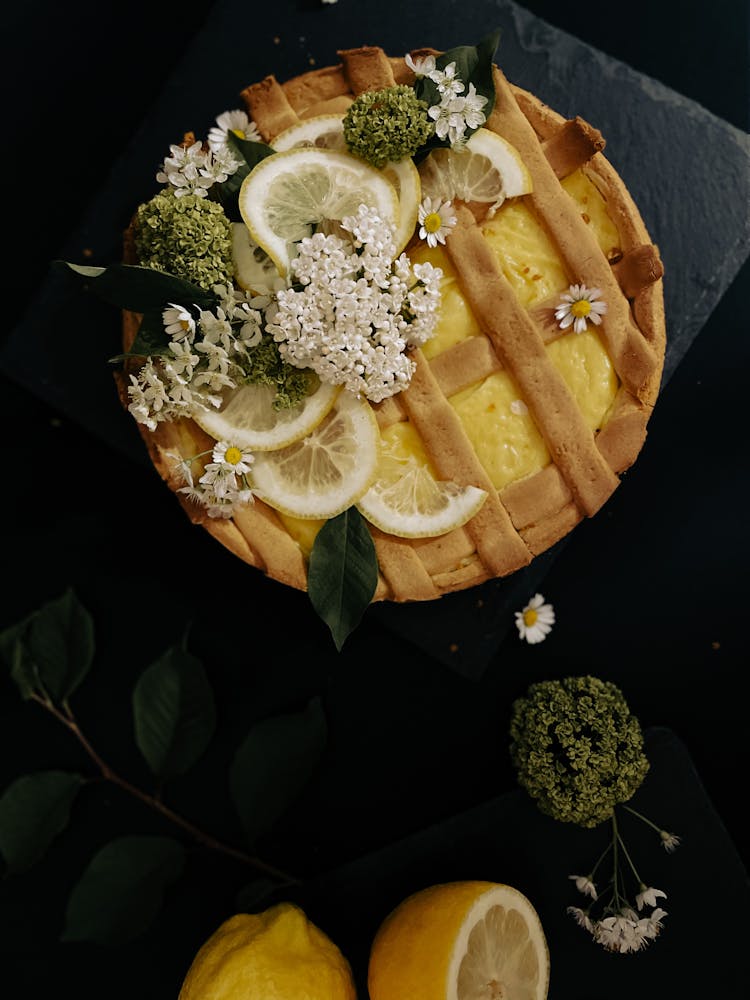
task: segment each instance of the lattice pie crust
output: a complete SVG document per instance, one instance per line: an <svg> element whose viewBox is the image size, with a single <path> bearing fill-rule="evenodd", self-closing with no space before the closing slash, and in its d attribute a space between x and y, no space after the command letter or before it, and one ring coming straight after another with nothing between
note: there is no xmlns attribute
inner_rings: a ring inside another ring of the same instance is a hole
<svg viewBox="0 0 750 1000"><path fill-rule="evenodd" d="M533 192L526 197L552 239L572 283L583 282L601 289L609 311L598 331L621 384L604 428L591 432L567 386L547 355L544 343L562 332L520 304L467 205L457 207L459 223L445 245L461 286L482 331L427 361L418 350L416 371L409 389L374 406L381 427L407 417L416 427L441 478L482 487L490 495L476 516L462 528L433 539L405 540L372 529L381 573L374 600L428 600L515 572L566 535L583 517L595 515L619 484L619 475L636 461L659 389L665 348L662 265L639 212L623 182L602 153L604 142L599 132L579 118L566 120L531 94L515 86L495 67L496 105L486 125L517 147L533 178ZM378 46L339 51L340 64L308 72L280 84L273 75L247 87L241 95L265 142L300 120L324 113L344 112L356 94L414 80L403 59L389 57ZM512 375L553 459L545 468L497 491L480 463L447 397L502 367ZM280 582L306 590L306 558L274 510L257 500L229 520L214 519L176 493L190 520L202 526L236 556ZM139 425L155 468L174 492L180 485L168 453L197 454L212 443L192 421L162 422L154 433ZM559 180L581 167L605 199L607 212L619 232L620 248L608 258ZM138 316L124 313L124 340L127 347L136 335ZM121 398L128 403L123 379L119 378ZM412 52L415 57L435 51L425 49Z"/></svg>

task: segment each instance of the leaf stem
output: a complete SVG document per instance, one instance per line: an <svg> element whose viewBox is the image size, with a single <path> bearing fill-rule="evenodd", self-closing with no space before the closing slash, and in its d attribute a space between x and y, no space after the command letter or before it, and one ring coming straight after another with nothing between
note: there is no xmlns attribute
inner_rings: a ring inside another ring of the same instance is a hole
<svg viewBox="0 0 750 1000"><path fill-rule="evenodd" d="M261 859L224 843L199 828L169 808L160 798L151 795L129 782L108 765L94 749L80 728L70 709L65 704L63 712L51 702L33 693L32 698L48 711L72 733L101 774L102 778L112 783L173 823L204 847L226 855L241 863L251 866L285 886L299 884L299 880L282 870L265 862Z"/></svg>

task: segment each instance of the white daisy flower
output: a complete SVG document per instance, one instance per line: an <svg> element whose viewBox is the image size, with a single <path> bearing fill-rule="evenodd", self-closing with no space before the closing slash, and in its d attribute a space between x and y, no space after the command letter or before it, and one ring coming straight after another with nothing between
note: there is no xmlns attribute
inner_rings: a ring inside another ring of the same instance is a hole
<svg viewBox="0 0 750 1000"><path fill-rule="evenodd" d="M163 310L162 315L165 331L172 340L180 341L186 338L190 339L195 332L195 320L189 311L184 307L173 303L169 303L167 308Z"/></svg>
<svg viewBox="0 0 750 1000"><path fill-rule="evenodd" d="M538 643L544 640L555 622L555 614L552 605L544 602L544 597L538 592L521 611L515 613L515 621L521 638L532 644Z"/></svg>
<svg viewBox="0 0 750 1000"><path fill-rule="evenodd" d="M457 219L452 210L451 201L440 203L438 198L434 200L426 196L419 208L418 219L420 226L419 235L420 239L426 240L430 247L434 247L439 243L444 244L449 233L456 225Z"/></svg>
<svg viewBox="0 0 750 1000"><path fill-rule="evenodd" d="M418 79L423 77L430 76L435 70L436 64L434 56L430 55L423 57L412 58L411 54L408 54L404 57L406 66L412 70Z"/></svg>
<svg viewBox="0 0 750 1000"><path fill-rule="evenodd" d="M260 141L261 137L256 125L249 118L245 111L238 109L223 112L216 119L216 125L209 130L207 141L210 149L215 152L224 149L227 143L227 137L229 132L241 139L252 141Z"/></svg>
<svg viewBox="0 0 750 1000"><path fill-rule="evenodd" d="M639 892L636 896L636 908L641 911L644 906L657 907L657 897L666 898L666 893L658 889L652 887L648 887L642 884Z"/></svg>
<svg viewBox="0 0 750 1000"><path fill-rule="evenodd" d="M584 284L570 285L567 292L561 296L560 302L555 311L555 317L561 329L566 329L573 324L574 333L581 333L585 331L589 322L599 325L602 321L602 317L607 311L606 302L600 301L601 291L598 287L590 289Z"/></svg>
<svg viewBox="0 0 750 1000"><path fill-rule="evenodd" d="M661 844L667 853L671 853L681 844L681 838L675 834L662 830L660 832Z"/></svg>
<svg viewBox="0 0 750 1000"><path fill-rule="evenodd" d="M596 888L590 876L569 875L568 878L575 881L576 889L583 894L589 896L596 901L598 897Z"/></svg>
<svg viewBox="0 0 750 1000"><path fill-rule="evenodd" d="M255 457L250 452L243 452L240 448L225 441L220 441L213 448L212 461L224 469L228 469L237 475L243 475L249 472Z"/></svg>

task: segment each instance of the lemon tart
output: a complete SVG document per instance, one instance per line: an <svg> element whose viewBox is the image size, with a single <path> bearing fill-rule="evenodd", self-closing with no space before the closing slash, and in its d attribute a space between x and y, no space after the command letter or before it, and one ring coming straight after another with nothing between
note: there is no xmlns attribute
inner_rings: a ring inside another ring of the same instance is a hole
<svg viewBox="0 0 750 1000"><path fill-rule="evenodd" d="M276 332L322 322L294 283L304 271L293 255L304 240L312 245L305 273L320 274L320 250L361 206L378 215L393 232L392 256L406 252L405 269L433 291L430 334L407 343L393 387L368 395L355 382L326 378L341 360L331 347L308 398L288 415L273 415L261 389L233 386L216 412L139 425L154 465L190 516L236 556L278 581L305 591L310 554L320 527L343 510L356 507L366 522L378 561L374 600L423 601L514 573L601 509L641 450L660 385L665 346L661 259L630 193L604 154L604 137L581 118L566 119L514 83L492 62L489 114L470 117L475 90L433 71L447 111L430 109L435 131L451 138L450 100L460 97L469 133L373 167L347 146L351 109L363 95L409 90L440 54L429 48L394 57L375 46L339 51L337 63L281 82L274 75L247 86L241 94L247 120L268 154L249 171L237 193L239 216L232 224L236 285L247 294L246 310L266 308L269 297L290 315L270 322ZM247 476L230 516L214 517L186 488L185 461L217 452ZM137 339L140 313L124 311L125 350ZM134 407L127 380L136 368L131 357L119 382L124 405ZM132 228L126 235L126 262L140 263ZM306 332L303 328L288 355L299 366Z"/></svg>

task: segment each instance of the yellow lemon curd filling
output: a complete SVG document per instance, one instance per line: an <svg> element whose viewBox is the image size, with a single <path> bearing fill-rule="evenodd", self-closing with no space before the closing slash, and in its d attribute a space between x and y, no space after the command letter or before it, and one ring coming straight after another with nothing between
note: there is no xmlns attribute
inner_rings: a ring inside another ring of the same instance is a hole
<svg viewBox="0 0 750 1000"><path fill-rule="evenodd" d="M482 464L497 489L540 470L550 462L549 452L510 374L500 370L449 398ZM523 306L530 309L543 302L556 301L570 284L556 248L524 197L505 201L493 218L482 225L483 234L496 256L501 269ZM606 421L620 383L596 328L591 324L583 334L565 333L547 345L548 356L562 376L592 431L601 428ZM422 348L428 361L466 339L480 334L479 326L459 286L455 270L444 248L421 245L409 254L413 262L430 262L443 270L440 312L434 335ZM619 246L619 236L600 191L580 169L562 181L562 186L578 205L585 222L590 225L606 255ZM392 456L416 461L434 471L417 431L407 422L400 422L380 431L383 445ZM323 522L279 516L307 556Z"/></svg>

